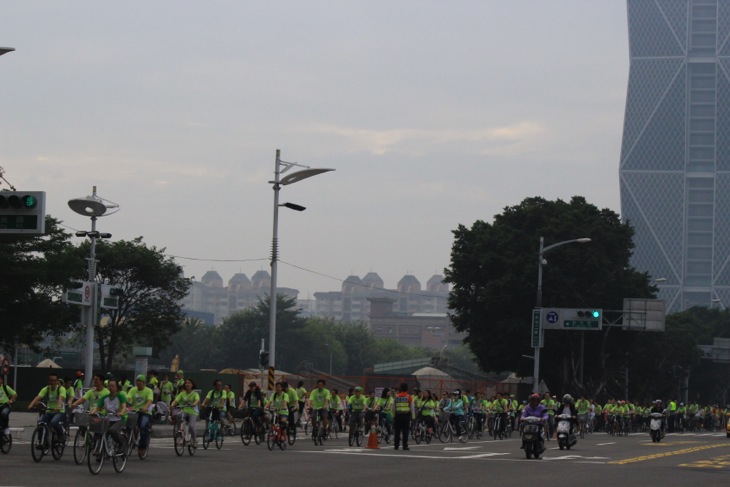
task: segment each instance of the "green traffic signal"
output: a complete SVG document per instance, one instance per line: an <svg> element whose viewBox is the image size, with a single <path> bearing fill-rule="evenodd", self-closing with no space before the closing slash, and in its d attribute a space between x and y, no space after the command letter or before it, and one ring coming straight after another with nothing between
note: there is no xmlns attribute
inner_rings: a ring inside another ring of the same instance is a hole
<svg viewBox="0 0 730 487"><path fill-rule="evenodd" d="M600 318L600 311L596 310L593 310L592 313L593 318Z"/></svg>

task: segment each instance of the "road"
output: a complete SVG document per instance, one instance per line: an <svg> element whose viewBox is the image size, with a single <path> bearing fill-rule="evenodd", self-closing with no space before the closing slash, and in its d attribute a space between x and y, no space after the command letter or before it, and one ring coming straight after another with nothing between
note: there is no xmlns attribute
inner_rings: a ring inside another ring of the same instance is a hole
<svg viewBox="0 0 730 487"><path fill-rule="evenodd" d="M47 486L59 482L74 484L101 481L108 485L173 485L178 486L207 484L228 485L267 485L279 479L299 486L343 485L349 487L364 485L417 485L421 487L436 485L476 485L487 482L492 485L521 485L530 482L541 487L570 485L595 487L604 485L719 486L730 486L730 440L722 433L669 435L659 444L652 443L646 433L616 438L598 433L580 441L569 451L560 451L553 440L541 460L526 460L517 437L504 440L487 439L460 443L420 445L410 442L411 451L396 451L389 445L374 449L348 447L346 438L328 440L323 447L316 446L307 437L300 435L296 444L283 451L269 451L265 445L243 446L238 437L227 437L221 450L199 448L193 456L176 457L171 438L153 438L147 460L130 459L124 472L118 475L108 463L97 477L92 477L85 464L77 467L73 462L72 451L68 448L60 462L48 457L35 464L30 455L29 436L14 443L9 455L0 455L0 485Z"/></svg>

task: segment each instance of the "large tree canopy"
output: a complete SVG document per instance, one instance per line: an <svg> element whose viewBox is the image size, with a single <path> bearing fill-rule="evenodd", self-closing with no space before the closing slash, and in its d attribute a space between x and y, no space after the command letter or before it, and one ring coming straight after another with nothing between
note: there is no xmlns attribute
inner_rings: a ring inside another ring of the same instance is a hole
<svg viewBox="0 0 730 487"><path fill-rule="evenodd" d="M190 288L190 279L184 278L182 267L164 255L164 249L149 247L139 237L131 241L122 240L109 243L100 240L96 242L97 278L99 282L113 285L123 290L118 309L109 311L109 319L95 324L96 335L102 366L109 371L112 367L117 353L131 345L152 346L153 352L162 350L172 335L180 329L184 318L180 303ZM89 255L89 243L85 242L75 250L77 255L84 256ZM85 275L85 269L78 269L76 275L80 277Z"/></svg>
<svg viewBox="0 0 730 487"><path fill-rule="evenodd" d="M635 271L629 263L633 246L631 226L622 223L615 212L590 205L581 197L573 197L569 203L561 200L551 201L536 197L526 199L517 206L507 207L491 224L477 220L470 229L462 225L455 230L450 267L445 270L445 280L452 284L449 301L454 327L469 334L467 342L484 371L516 371L530 378L533 362L522 355L531 355L531 311L536 305L539 241L542 235L546 247L554 243L585 237L592 238L588 244L568 244L545 253L546 263L543 268L543 307L569 308L590 307L621 311L624 298L652 298L655 291L646 274ZM541 363L541 376L552 389L595 394L604 390L607 382L623 364L625 347L632 339L632 332L606 328L603 332L546 331ZM585 340L585 379L583 385L578 382L581 334Z"/></svg>
<svg viewBox="0 0 730 487"><path fill-rule="evenodd" d="M0 235L0 321L2 325L2 332L0 336L0 348L14 353L15 343L33 346L46 335L60 333L67 330L77 321L78 313L59 301L61 291L72 273L77 263L75 259L69 257L66 251L71 248L70 235L60 228L58 220L48 216L45 223L46 235Z"/></svg>

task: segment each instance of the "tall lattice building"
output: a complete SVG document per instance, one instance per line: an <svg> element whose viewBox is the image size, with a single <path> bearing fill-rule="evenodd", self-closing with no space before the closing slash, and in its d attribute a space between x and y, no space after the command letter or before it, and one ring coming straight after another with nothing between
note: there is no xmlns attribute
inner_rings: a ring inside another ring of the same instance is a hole
<svg viewBox="0 0 730 487"><path fill-rule="evenodd" d="M661 298L667 300L667 312L676 312L694 306L730 306L730 0L628 0L630 68L620 166L622 216L634 226L636 248L632 263L639 270L648 271L658 284Z"/></svg>

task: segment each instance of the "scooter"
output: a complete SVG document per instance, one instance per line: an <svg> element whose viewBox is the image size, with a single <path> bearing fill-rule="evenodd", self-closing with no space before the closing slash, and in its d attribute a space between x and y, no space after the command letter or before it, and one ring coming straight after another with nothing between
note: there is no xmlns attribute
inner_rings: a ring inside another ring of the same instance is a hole
<svg viewBox="0 0 730 487"><path fill-rule="evenodd" d="M543 431L544 427L542 418L531 416L522 419L522 448L525 452L526 458L530 459L534 456L535 459L539 459L541 454L545 451Z"/></svg>
<svg viewBox="0 0 730 487"><path fill-rule="evenodd" d="M576 435L571 430L571 416L562 414L556 416L557 424L557 429L556 427L558 444L560 450L569 449L577 443Z"/></svg>
<svg viewBox="0 0 730 487"><path fill-rule="evenodd" d="M662 426L664 415L661 413L655 412L649 414L650 422L650 435L653 442L660 442L665 435L662 430Z"/></svg>

